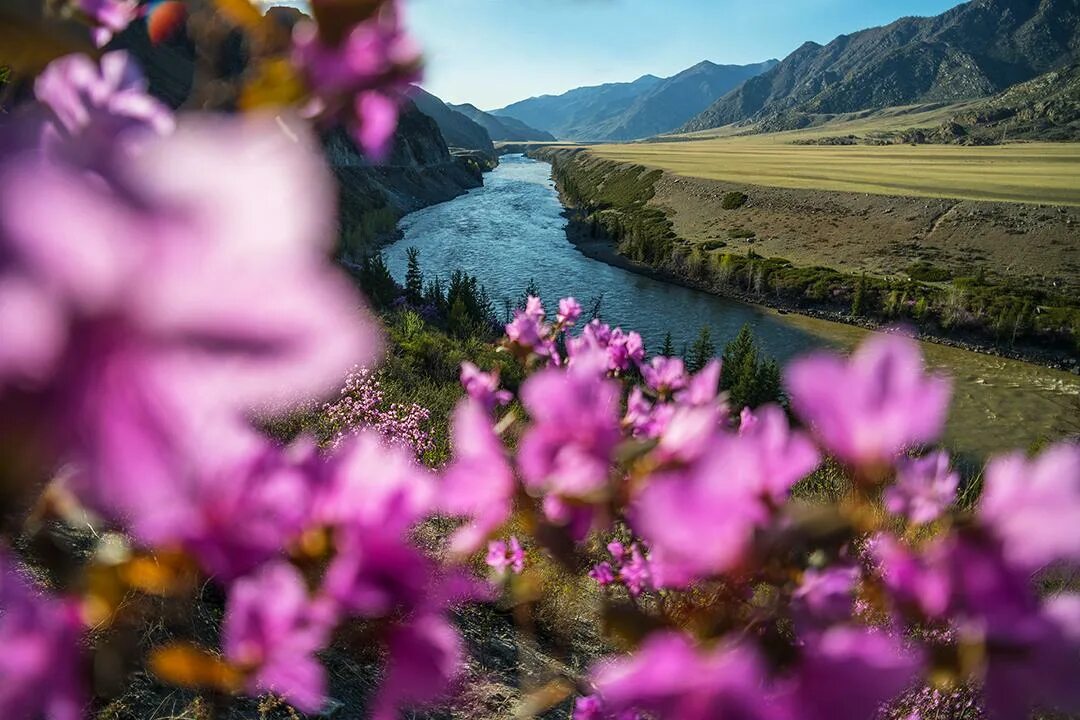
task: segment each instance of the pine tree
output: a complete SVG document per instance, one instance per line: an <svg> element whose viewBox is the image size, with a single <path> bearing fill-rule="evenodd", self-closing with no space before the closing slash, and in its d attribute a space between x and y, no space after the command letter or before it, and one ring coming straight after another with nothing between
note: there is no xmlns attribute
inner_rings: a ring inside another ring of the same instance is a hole
<svg viewBox="0 0 1080 720"><path fill-rule="evenodd" d="M669 331L665 336L664 342L659 354L664 357L674 357L675 353L672 336Z"/></svg>
<svg viewBox="0 0 1080 720"><path fill-rule="evenodd" d="M518 308L524 308L529 297L540 297L540 289L534 278L530 278L520 299L519 298Z"/></svg>
<svg viewBox="0 0 1080 720"><path fill-rule="evenodd" d="M415 247L411 247L407 249L407 269L405 279L405 299L414 307L419 307L423 301L424 280L419 261L419 249Z"/></svg>
<svg viewBox="0 0 1080 720"><path fill-rule="evenodd" d="M697 339L690 349L687 364L688 369L693 372L701 370L712 359L716 356L716 348L711 339L711 333L708 326L704 326L701 331Z"/></svg>
<svg viewBox="0 0 1080 720"><path fill-rule="evenodd" d="M726 345L723 356L723 368L721 380L721 388L729 393L732 409L739 410L744 407L755 407L768 402L779 402L782 398L780 368L773 360L762 361L755 337L749 325L744 325L735 339Z"/></svg>
<svg viewBox="0 0 1080 720"><path fill-rule="evenodd" d="M856 317L863 315L866 309L866 283L865 276L860 276L854 291L854 295L852 303L851 314Z"/></svg>

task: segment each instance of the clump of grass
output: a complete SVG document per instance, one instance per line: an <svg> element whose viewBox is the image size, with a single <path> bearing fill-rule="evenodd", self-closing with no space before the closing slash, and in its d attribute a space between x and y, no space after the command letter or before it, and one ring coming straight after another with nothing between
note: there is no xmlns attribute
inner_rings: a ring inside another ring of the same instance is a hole
<svg viewBox="0 0 1080 720"><path fill-rule="evenodd" d="M731 239L748 239L756 238L756 232L742 227L737 227L728 231L728 237Z"/></svg>
<svg viewBox="0 0 1080 720"><path fill-rule="evenodd" d="M746 194L738 191L733 191L725 194L721 202L721 206L723 209L730 210L741 208L750 200Z"/></svg>
<svg viewBox="0 0 1080 720"><path fill-rule="evenodd" d="M925 261L918 261L907 267L907 272L912 280L924 282L946 282L952 279L952 274L946 269Z"/></svg>

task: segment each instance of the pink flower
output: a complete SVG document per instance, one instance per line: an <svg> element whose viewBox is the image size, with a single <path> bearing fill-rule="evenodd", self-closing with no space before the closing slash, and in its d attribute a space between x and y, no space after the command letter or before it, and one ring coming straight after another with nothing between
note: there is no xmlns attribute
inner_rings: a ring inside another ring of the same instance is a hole
<svg viewBox="0 0 1080 720"><path fill-rule="evenodd" d="M868 549L886 589L901 609L915 609L930 618L937 619L943 617L949 606L950 601L951 585L947 570L941 564L941 546L935 546L925 555L919 555L902 545L891 536L882 534L871 539Z"/></svg>
<svg viewBox="0 0 1080 720"><path fill-rule="evenodd" d="M256 574L232 584L221 630L221 645L229 662L249 670L248 692L257 695L273 692L286 698L289 703L306 712L318 712L326 701L326 673L315 654L325 647L336 620L326 607L313 602L298 570L283 561L264 567Z"/></svg>
<svg viewBox="0 0 1080 720"><path fill-rule="evenodd" d="M688 379L682 359L657 356L641 367L641 371L646 384L653 390L662 395L669 395L674 392L683 389L687 385Z"/></svg>
<svg viewBox="0 0 1080 720"><path fill-rule="evenodd" d="M156 136L171 133L175 126L175 119L168 108L148 93L148 82L133 58L125 51L105 53L97 62L82 54L69 55L54 61L37 77L34 88L36 97L48 110L50 122L42 124L42 140L45 151L75 165L92 169L112 167L115 153L130 151Z"/></svg>
<svg viewBox="0 0 1080 720"><path fill-rule="evenodd" d="M662 435L675 412L675 406L662 403L653 404L647 400L644 393L639 386L635 385L630 391L627 401L627 411L622 423L629 428L633 436L644 438L654 438Z"/></svg>
<svg viewBox="0 0 1080 720"><path fill-rule="evenodd" d="M906 336L877 334L863 343L850 359L845 360L830 354L819 354L794 362L788 369L786 379L793 407L812 427L825 446L843 460L860 465L873 465L890 462L906 448L936 440L945 422L951 386L946 378L925 375L917 343Z"/></svg>
<svg viewBox="0 0 1080 720"><path fill-rule="evenodd" d="M362 367L356 367L346 376L345 383L336 402L322 406L321 417L329 423L334 433L330 444L333 449L339 447L346 438L365 428L378 432L388 442L410 449L417 458L422 458L435 447L428 425L431 411L417 404L390 403L383 393L377 373Z"/></svg>
<svg viewBox="0 0 1080 720"><path fill-rule="evenodd" d="M594 674L594 684L605 708L612 713L636 711L651 717L685 720L715 720L719 718L738 718L746 720L780 720L786 717L783 706L770 697L763 663L749 646L723 645L711 650L699 650L679 633L652 634L636 654L626 658L600 664Z"/></svg>
<svg viewBox="0 0 1080 720"><path fill-rule="evenodd" d="M403 535L434 509L436 497L436 485L431 473L417 463L409 452L399 446L390 444L374 431L365 430L347 439L334 453L326 464L318 485L314 491L312 520L315 524L333 527L351 527L372 528L393 536Z"/></svg>
<svg viewBox="0 0 1080 720"><path fill-rule="evenodd" d="M750 541L754 529L766 523L776 506L785 499L790 488L817 466L819 458L811 443L799 433L790 431L782 411L774 407L763 407L760 412L761 421L752 431L742 436L717 432L699 457L686 468L665 471L653 476L633 504L631 511L634 527L648 543L654 560L661 565L662 584L677 583L695 577L704 577L729 570L741 561Z"/></svg>
<svg viewBox="0 0 1080 720"><path fill-rule="evenodd" d="M582 314L582 308L576 299L569 297L560 300L557 316L557 321L560 325L569 326L575 324Z"/></svg>
<svg viewBox="0 0 1080 720"><path fill-rule="evenodd" d="M498 405L507 405L512 398L511 393L505 390L499 389L499 378L497 372L485 373L472 363L467 361L462 363L460 376L462 384L468 396L480 403L486 411L491 412Z"/></svg>
<svg viewBox="0 0 1080 720"><path fill-rule="evenodd" d="M344 612L364 618L386 618L403 608L412 608L422 603L436 577L435 565L409 542L404 534L375 526L356 525L339 529L335 537L336 553L327 569L322 590Z"/></svg>
<svg viewBox="0 0 1080 720"><path fill-rule="evenodd" d="M619 572L619 577L626 586L631 596L637 596L644 590L651 586L651 572L647 561L636 544L632 544L630 550L630 557L623 565Z"/></svg>
<svg viewBox="0 0 1080 720"><path fill-rule="evenodd" d="M0 550L0 694L0 716L13 719L42 717L51 720L81 720L86 700L80 657L80 640L83 630L77 602L51 598L34 590L15 568L6 553Z"/></svg>
<svg viewBox="0 0 1080 720"><path fill-rule="evenodd" d="M439 491L440 505L448 514L471 517L471 522L455 533L451 540L451 547L454 552L467 553L478 549L486 537L506 522L510 515L515 488L514 477L503 446L492 426L491 419L476 400L467 400L459 403L453 415L452 428L454 459L442 479Z"/></svg>
<svg viewBox="0 0 1080 720"><path fill-rule="evenodd" d="M97 26L94 32L94 39L98 47L102 47L110 41L114 34L122 31L137 17L139 9L139 0L78 0L79 9Z"/></svg>
<svg viewBox="0 0 1080 720"><path fill-rule="evenodd" d="M667 413L660 415L663 421L655 454L658 460L665 463L673 461L684 463L694 462L712 445L723 418L720 408L716 406L676 406Z"/></svg>
<svg viewBox="0 0 1080 720"><path fill-rule="evenodd" d="M704 367L691 377L686 387L676 394L676 401L685 406L702 406L716 404L718 399L718 388L720 379L722 364L719 359L712 359Z"/></svg>
<svg viewBox="0 0 1080 720"><path fill-rule="evenodd" d="M568 370L546 369L531 376L522 386L521 399L534 422L521 439L518 455L519 467L529 489L575 498L586 498L603 490L607 484L612 452L620 438L618 422L619 387L613 382L598 376L586 364L572 364Z"/></svg>
<svg viewBox="0 0 1080 720"><path fill-rule="evenodd" d="M551 334L552 328L544 322L545 312L540 299L535 297L528 297L525 310L515 310L513 321L505 326L505 331L508 339L511 343L524 351L534 353L541 357L548 357L558 365L559 359Z"/></svg>
<svg viewBox="0 0 1080 720"><path fill-rule="evenodd" d="M304 712L315 713L321 709L326 699L326 672L315 655L326 646L336 620L329 606L312 601L299 570L283 562L265 565L257 574L237 581L231 586L222 627L222 644L226 659L250 672L247 691L256 696L273 691Z"/></svg>
<svg viewBox="0 0 1080 720"><path fill-rule="evenodd" d="M594 319L584 327L580 336L567 338L567 350L571 358L593 354L597 351L602 351L606 356L606 369L616 373L628 371L644 361L644 344L639 334L635 332L626 333L620 327L615 329Z"/></svg>
<svg viewBox="0 0 1080 720"><path fill-rule="evenodd" d="M373 720L398 720L401 707L423 705L434 701L444 694L460 671L463 663L463 652L461 639L453 626L440 614L428 612L392 628L387 642L388 658L386 670L374 703Z"/></svg>
<svg viewBox="0 0 1080 720"><path fill-rule="evenodd" d="M524 550L516 536L511 536L509 543L502 541L491 541L488 545L488 551L486 559L486 563L500 575L504 574L509 570L518 575L523 571L525 563L525 555Z"/></svg>
<svg viewBox="0 0 1080 720"><path fill-rule="evenodd" d="M841 566L818 570L813 568L807 570L793 596L797 607L801 608L813 623L822 623L841 622L851 618L855 600L855 591L859 578L859 571L857 567Z"/></svg>
<svg viewBox="0 0 1080 720"><path fill-rule="evenodd" d="M1044 450L1036 459L1028 460L1018 453L993 460L986 469L984 491L978 508L978 517L1002 540L1006 555L1019 566L1033 570L1062 560L1073 566L1080 564L1080 533L1075 532L1080 525L1080 445L1061 443Z"/></svg>
<svg viewBox="0 0 1080 720"><path fill-rule="evenodd" d="M293 61L303 72L316 101L314 105L322 114L343 119L363 151L377 162L385 160L391 149L400 106L411 84L420 80L420 56L412 42L404 33L396 0L387 0L371 17L348 28L340 39L326 37L324 30L309 22L298 23L294 28ZM318 17L320 0L314 9Z"/></svg>
<svg viewBox="0 0 1080 720"><path fill-rule="evenodd" d="M885 505L889 512L907 517L911 523L924 524L934 521L954 502L960 475L950 470L948 453L939 451L917 459L904 458L899 461L896 483L885 490Z"/></svg>
<svg viewBox="0 0 1080 720"><path fill-rule="evenodd" d="M596 581L602 587L612 584L615 579L614 571L610 563L606 561L602 561L594 566L589 572L588 576Z"/></svg>
<svg viewBox="0 0 1080 720"><path fill-rule="evenodd" d="M811 635L804 646L802 659L796 674L793 704L799 711L799 716L812 720L863 720L873 717L880 706L896 697L914 681L922 659L903 645L899 639L882 631L851 627L836 626L819 635Z"/></svg>
<svg viewBox="0 0 1080 720"><path fill-rule="evenodd" d="M151 453L192 446L190 440L175 437L179 429L247 422L255 407L276 409L329 388L351 363L371 357L377 346L374 328L365 321L357 295L344 276L326 263L323 244L332 238L332 186L316 154L304 141L289 139L278 126L261 120L192 122L119 163L125 178L123 191L59 163L24 157L0 158L0 297L15 291L45 324L38 342L29 344L18 334L21 322L8 323L9 306L0 307L0 347L11 326L26 357L6 357L0 383L0 407L7 387L17 385L37 398L35 406L51 419L42 427L60 453L81 461L89 483L105 487L143 471L135 463L154 463ZM188 471L170 456L168 461L179 475ZM134 443L141 453L121 450ZM177 412L192 419L173 420Z"/></svg>
<svg viewBox="0 0 1080 720"><path fill-rule="evenodd" d="M208 573L226 581L242 576L281 553L286 544L301 533L308 518L311 469L304 448L287 451L277 448L253 432L241 432L229 427L205 428L203 433L185 430L177 434L182 437L202 437L205 441L182 447L143 446L138 435L127 432L125 418L118 427L101 428L107 436L122 444L95 458L97 466L123 468L106 487L92 481L91 477L77 477L74 485L82 497L120 521L138 542L149 547L180 547L194 556ZM160 422L178 422L179 414Z"/></svg>

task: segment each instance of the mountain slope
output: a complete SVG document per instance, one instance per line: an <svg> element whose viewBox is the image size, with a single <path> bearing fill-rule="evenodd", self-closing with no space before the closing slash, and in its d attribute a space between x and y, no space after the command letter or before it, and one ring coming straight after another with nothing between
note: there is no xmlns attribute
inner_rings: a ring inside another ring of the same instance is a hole
<svg viewBox="0 0 1080 720"><path fill-rule="evenodd" d="M485 129L493 141L554 141L555 137L544 131L533 128L521 121L511 118L497 117L481 110L470 104L450 105L449 107L465 116Z"/></svg>
<svg viewBox="0 0 1080 720"><path fill-rule="evenodd" d="M492 140L485 128L464 114L451 108L441 100L416 86L409 95L419 111L431 118L436 122L447 144L451 148L468 150L478 152L494 160L496 155Z"/></svg>
<svg viewBox="0 0 1080 720"><path fill-rule="evenodd" d="M950 102L991 95L1069 62L1080 53L1080 0L974 0L933 18L903 18L889 25L840 36L825 46L807 42L769 72L748 80L682 127L682 131L704 130L739 121L786 114L788 127L798 127L802 114L839 113L932 101Z"/></svg>
<svg viewBox="0 0 1080 720"><path fill-rule="evenodd" d="M968 138L995 140L1000 138L1072 141L1080 140L1080 62L1040 76L1032 80L1016 85L976 106L953 116L943 129L951 130L953 134Z"/></svg>
<svg viewBox="0 0 1080 720"><path fill-rule="evenodd" d="M668 78L661 79L648 75L632 83L620 83L575 89L559 96L545 96L519 102L493 112L500 117L511 116L548 130L561 138L585 141L615 141L642 138L673 130L706 108L714 101L744 81L772 68L779 61L771 61L750 65L719 65L705 61Z"/></svg>
<svg viewBox="0 0 1080 720"><path fill-rule="evenodd" d="M614 83L577 88L560 95L546 95L523 100L491 112L498 117L512 117L565 139L584 137L590 133L590 129L597 119L615 117L625 112L640 95L662 82L661 78L651 75L646 75L632 82Z"/></svg>

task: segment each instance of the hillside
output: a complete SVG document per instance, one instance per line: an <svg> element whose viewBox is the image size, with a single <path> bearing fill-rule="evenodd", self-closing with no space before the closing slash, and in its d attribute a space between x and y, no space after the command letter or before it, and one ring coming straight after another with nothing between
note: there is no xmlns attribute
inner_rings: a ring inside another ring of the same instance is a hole
<svg viewBox="0 0 1080 720"><path fill-rule="evenodd" d="M440 99L416 86L410 96L419 111L431 118L436 122L449 148L477 152L486 157L494 160L496 155L493 143L486 129L462 113L451 108Z"/></svg>
<svg viewBox="0 0 1080 720"><path fill-rule="evenodd" d="M619 83L579 88L558 96L543 96L522 101L492 112L499 117L513 117L551 132L559 138L580 141L616 141L636 139L666 132L678 127L742 82L772 68L779 61L772 60L762 63L747 65L717 65L707 60L668 78L661 79L649 74L631 83Z"/></svg>
<svg viewBox="0 0 1080 720"><path fill-rule="evenodd" d="M1019 84L994 97L954 115L943 128L960 137L994 142L1000 138L1080 141L1080 64L1073 64L1067 67L1047 73L1027 82Z"/></svg>
<svg viewBox="0 0 1080 720"><path fill-rule="evenodd" d="M1080 0L975 0L932 18L903 18L889 25L841 36L824 46L807 42L770 71L745 82L682 127L683 132L699 131L746 120L778 117L776 125L789 130L807 125L809 115L841 113L927 102L953 102L995 94L1070 62L1080 49Z"/></svg>
<svg viewBox="0 0 1080 720"><path fill-rule="evenodd" d="M521 121L511 118L497 117L481 110L470 104L448 106L454 110L464 115L485 129L492 141L555 141L554 137L547 132L533 128Z"/></svg>

